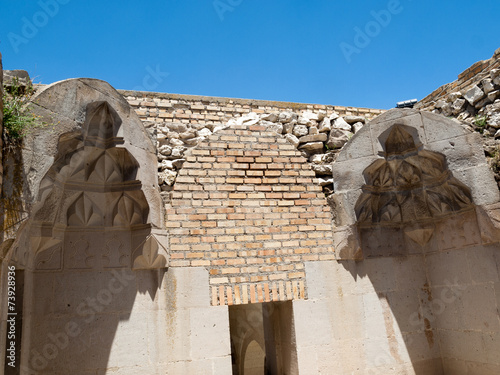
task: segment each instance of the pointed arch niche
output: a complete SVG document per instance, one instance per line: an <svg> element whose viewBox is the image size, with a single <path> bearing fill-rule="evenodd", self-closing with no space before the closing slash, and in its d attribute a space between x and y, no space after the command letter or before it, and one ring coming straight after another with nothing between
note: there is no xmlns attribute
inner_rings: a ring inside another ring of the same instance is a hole
<svg viewBox="0 0 500 375"><path fill-rule="evenodd" d="M165 285L165 274L168 264L166 233L162 228L163 214L157 183L155 148L140 121L123 97L105 82L87 79L76 79L53 84L36 95L32 109L47 123L55 124L52 129L43 128L28 138L23 150L27 183L33 195L29 220L23 225L9 251L9 263L25 271L21 367L40 374L96 373L111 368L126 372L130 367L145 373L154 373L159 355L147 345L157 339L156 325L162 315L166 296L159 292Z"/></svg>
<svg viewBox="0 0 500 375"><path fill-rule="evenodd" d="M500 304L498 290L500 262L500 215L499 192L484 155L483 145L477 133L472 133L455 122L442 116L412 109L393 109L368 123L344 146L333 166L335 193L332 202L335 207L334 245L338 262L330 265L324 277L337 273L343 298L333 293L327 297L333 304L343 306L349 296L348 316L359 317L355 325L347 329L347 338L356 337L354 347L364 347L367 352L392 353L374 366L384 374L406 373L417 374L462 374L473 368L479 373L500 372L497 359L500 325L497 314ZM357 335L359 331L370 332L370 336ZM312 296L315 289L309 285L309 292ZM471 348L464 352L461 348Z"/></svg>

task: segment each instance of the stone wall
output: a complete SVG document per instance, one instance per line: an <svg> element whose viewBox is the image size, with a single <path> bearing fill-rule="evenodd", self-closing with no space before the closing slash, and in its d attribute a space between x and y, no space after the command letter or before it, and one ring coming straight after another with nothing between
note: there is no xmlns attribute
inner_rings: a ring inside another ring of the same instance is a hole
<svg viewBox="0 0 500 375"><path fill-rule="evenodd" d="M489 78L490 72L494 69L500 68L500 48L498 48L490 59L477 62L458 75L457 80L442 86L438 88L424 98L419 101L415 107L419 109L433 110L436 106L439 100L446 100L449 95L456 92L466 91L471 87L480 83L484 79Z"/></svg>

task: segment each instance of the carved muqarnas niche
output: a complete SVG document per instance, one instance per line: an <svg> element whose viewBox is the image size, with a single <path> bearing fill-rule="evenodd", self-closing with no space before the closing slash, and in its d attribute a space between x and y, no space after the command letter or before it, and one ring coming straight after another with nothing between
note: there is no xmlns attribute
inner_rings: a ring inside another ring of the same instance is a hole
<svg viewBox="0 0 500 375"><path fill-rule="evenodd" d="M401 230L421 245L425 244L433 234L433 228L429 224L453 214L470 210L474 206L469 188L452 176L447 167L444 155L423 149L422 145L416 145L414 138L402 125L393 125L384 146L385 151L384 158L374 162L363 172L366 183L362 188L362 193L355 206L355 211L363 242L364 232L373 232L373 228L392 228L394 232L401 234ZM417 232L407 230L409 226L415 227L415 223L420 223Z"/></svg>
<svg viewBox="0 0 500 375"><path fill-rule="evenodd" d="M141 182L137 179L139 164L132 154L123 146L124 142L121 126L122 122L117 112L106 102L95 102L87 105L86 118L82 134L72 133L73 142L69 142L70 137L64 138L58 158L41 183L39 209L35 212L33 228L42 228L33 232L32 238L43 237L43 241L36 242L35 259L34 263L35 269L46 270L57 270L63 268L77 269L134 267L139 268L164 268L167 262L167 252L163 246L157 246L148 221L149 205L143 192ZM133 250L140 242L144 242L135 255L136 259L132 257Z"/></svg>

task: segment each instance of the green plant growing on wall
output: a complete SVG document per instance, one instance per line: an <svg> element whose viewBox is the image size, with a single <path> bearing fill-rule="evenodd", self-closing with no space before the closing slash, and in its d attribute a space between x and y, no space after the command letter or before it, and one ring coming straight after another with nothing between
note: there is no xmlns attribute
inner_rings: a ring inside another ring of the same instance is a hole
<svg viewBox="0 0 500 375"><path fill-rule="evenodd" d="M28 110L27 105L34 92L33 87L29 83L25 88L20 86L18 81L16 78L10 87L4 87L4 91L3 100L4 104L3 111L3 135L6 145L17 143L33 129L45 125L35 115Z"/></svg>
<svg viewBox="0 0 500 375"><path fill-rule="evenodd" d="M474 120L474 124L477 128L480 133L482 134L485 129L487 125L487 120L486 116L482 116L476 115Z"/></svg>

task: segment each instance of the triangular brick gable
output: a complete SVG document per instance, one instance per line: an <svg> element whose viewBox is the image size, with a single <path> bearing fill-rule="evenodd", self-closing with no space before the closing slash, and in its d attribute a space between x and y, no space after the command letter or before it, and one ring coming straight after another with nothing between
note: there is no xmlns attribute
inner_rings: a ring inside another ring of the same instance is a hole
<svg viewBox="0 0 500 375"><path fill-rule="evenodd" d="M228 305L258 302L302 299L306 297L304 261L334 260L334 251L332 245L332 224L330 210L320 186L315 183L315 174L299 151L284 138L260 125L240 125L225 129L212 135L187 154L186 161L178 175L167 211L167 228L170 233L171 267L206 267L209 271L213 305Z"/></svg>

